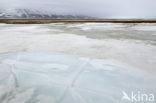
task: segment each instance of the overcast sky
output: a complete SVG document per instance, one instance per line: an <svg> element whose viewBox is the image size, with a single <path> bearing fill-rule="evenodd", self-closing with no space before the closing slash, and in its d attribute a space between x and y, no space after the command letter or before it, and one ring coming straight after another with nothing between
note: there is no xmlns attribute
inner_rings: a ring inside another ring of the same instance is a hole
<svg viewBox="0 0 156 103"><path fill-rule="evenodd" d="M9 9L10 8L31 8L39 10L41 9L46 11L50 11L56 13L61 13L80 14L87 15L96 17L107 18L133 18L152 17L156 17L156 0L0 0L0 7L3 8Z"/></svg>

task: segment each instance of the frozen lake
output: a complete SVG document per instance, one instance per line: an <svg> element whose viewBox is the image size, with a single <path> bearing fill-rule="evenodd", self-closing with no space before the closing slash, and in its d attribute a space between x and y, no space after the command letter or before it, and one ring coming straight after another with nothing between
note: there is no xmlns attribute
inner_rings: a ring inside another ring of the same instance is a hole
<svg viewBox="0 0 156 103"><path fill-rule="evenodd" d="M149 94L156 96L156 24L124 24L102 23L89 23L71 24L58 23L54 24L0 24L0 103L96 103L127 103L136 102L141 103L146 101L148 103L155 103L156 100L152 101L149 101ZM131 98L127 99L122 99L122 97L126 92L130 98L132 92L137 93L137 101ZM142 101L138 99L141 94L147 94L148 96Z"/></svg>

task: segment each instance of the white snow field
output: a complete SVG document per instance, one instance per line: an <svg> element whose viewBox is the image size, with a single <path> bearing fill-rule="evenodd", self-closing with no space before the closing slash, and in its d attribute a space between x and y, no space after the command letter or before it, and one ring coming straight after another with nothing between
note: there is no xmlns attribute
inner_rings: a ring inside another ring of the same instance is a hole
<svg viewBox="0 0 156 103"><path fill-rule="evenodd" d="M156 101L156 24L124 24L102 23L77 23L73 24L69 23L66 24L62 23L57 23L55 24L0 24L0 103L155 103Z"/></svg>

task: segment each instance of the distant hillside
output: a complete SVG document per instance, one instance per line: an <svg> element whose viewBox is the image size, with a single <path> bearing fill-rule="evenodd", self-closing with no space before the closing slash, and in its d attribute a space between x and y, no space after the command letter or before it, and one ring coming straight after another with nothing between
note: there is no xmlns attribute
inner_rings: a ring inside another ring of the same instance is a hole
<svg viewBox="0 0 156 103"><path fill-rule="evenodd" d="M63 14L59 15L61 14L54 14L49 12L36 10L24 9L0 9L0 18L25 18L29 19L29 18L33 19L37 18L50 19L95 19L95 18L88 16L83 15L79 15Z"/></svg>

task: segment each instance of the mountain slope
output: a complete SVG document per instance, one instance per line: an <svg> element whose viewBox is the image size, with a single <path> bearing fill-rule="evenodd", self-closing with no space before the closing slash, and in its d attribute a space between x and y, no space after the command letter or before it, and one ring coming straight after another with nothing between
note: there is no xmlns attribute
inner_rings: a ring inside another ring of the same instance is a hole
<svg viewBox="0 0 156 103"><path fill-rule="evenodd" d="M36 18L51 19L93 19L95 18L83 15L79 15L65 14L54 14L50 12L40 10L24 9L0 9L0 18L28 18L26 19Z"/></svg>

